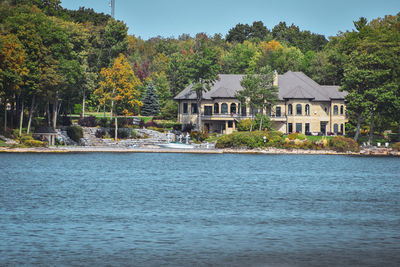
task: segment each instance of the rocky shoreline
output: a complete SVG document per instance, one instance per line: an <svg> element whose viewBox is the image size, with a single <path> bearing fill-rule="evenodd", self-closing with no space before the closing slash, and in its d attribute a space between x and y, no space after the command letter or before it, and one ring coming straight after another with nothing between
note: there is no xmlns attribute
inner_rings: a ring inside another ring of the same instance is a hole
<svg viewBox="0 0 400 267"><path fill-rule="evenodd" d="M262 149L222 149L198 147L193 149L177 149L163 148L155 145L150 147L131 147L91 146L60 146L58 147L54 146L46 148L11 148L1 147L0 152L7 153L180 153L203 154L277 154L322 155L345 155L368 156L400 156L400 152L385 148L365 148L358 152L338 152L331 150L313 150L291 149L268 148Z"/></svg>

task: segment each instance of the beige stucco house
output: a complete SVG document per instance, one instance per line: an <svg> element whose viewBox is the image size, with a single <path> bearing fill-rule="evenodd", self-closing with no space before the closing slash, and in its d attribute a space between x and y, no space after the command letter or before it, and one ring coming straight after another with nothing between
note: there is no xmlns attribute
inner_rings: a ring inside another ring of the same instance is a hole
<svg viewBox="0 0 400 267"><path fill-rule="evenodd" d="M276 74L274 84L279 87L279 100L275 106L269 111L263 111L270 116L274 128L284 133L298 132L308 134L323 134L334 133L339 135L345 133L346 114L345 97L347 92L339 92L339 86L324 86L320 85L301 72L292 72L290 71L282 75ZM237 122L242 119L251 118L251 111L249 107L242 105L235 97L236 92L243 89L240 82L245 75L224 74L220 74L219 78L208 92L203 93L202 105L200 110L197 109L196 99L196 95L191 85L187 87L173 99L179 102L178 109L178 121L183 124L196 124L198 112L201 114L203 127L209 130L209 132L230 133L236 130Z"/></svg>

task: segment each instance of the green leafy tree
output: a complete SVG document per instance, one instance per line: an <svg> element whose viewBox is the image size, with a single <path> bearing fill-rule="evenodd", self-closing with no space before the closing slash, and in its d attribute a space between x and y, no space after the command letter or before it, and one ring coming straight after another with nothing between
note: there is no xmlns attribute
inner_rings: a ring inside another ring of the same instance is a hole
<svg viewBox="0 0 400 267"><path fill-rule="evenodd" d="M241 84L244 89L236 94L237 99L244 105L249 105L251 109L252 120L250 128L250 131L253 131L254 113L255 109L260 109L261 113L265 110L270 109L278 100L278 87L274 85L274 80L275 74L270 67L267 66L262 68L259 74L251 74L247 75L242 79ZM263 124L263 116L261 116L260 119L261 120L259 124L260 130Z"/></svg>
<svg viewBox="0 0 400 267"><path fill-rule="evenodd" d="M188 75L192 84L192 90L195 91L198 110L198 115L197 128L200 133L202 129L201 120L201 107L203 95L203 92L208 91L212 88L211 87L218 78L218 75L221 69L221 67L218 61L219 60L219 56L217 51L206 46L200 44L197 50L190 55L188 59L187 64Z"/></svg>

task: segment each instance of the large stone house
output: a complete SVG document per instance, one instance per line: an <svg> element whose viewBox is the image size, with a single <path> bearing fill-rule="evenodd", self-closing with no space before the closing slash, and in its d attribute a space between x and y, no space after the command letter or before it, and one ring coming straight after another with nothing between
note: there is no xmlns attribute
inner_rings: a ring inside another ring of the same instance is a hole
<svg viewBox="0 0 400 267"><path fill-rule="evenodd" d="M264 112L269 115L273 124L274 128L284 133L298 132L308 134L325 134L334 133L339 135L345 133L346 113L345 99L346 93L339 91L339 86L324 86L320 85L301 72L292 72L290 71L282 75L275 75L274 85L279 86L279 100L275 106L270 110ZM242 119L251 118L252 111L246 105L242 105L235 97L236 92L243 89L240 82L245 75L224 74L220 74L218 79L208 92L203 93L202 105L200 110L197 109L196 94L192 89L192 85L188 86L174 98L179 103L178 107L178 121L184 125L189 124L195 125L197 122L198 111L201 115L203 127L207 129L209 132L230 133L236 130L237 122Z"/></svg>

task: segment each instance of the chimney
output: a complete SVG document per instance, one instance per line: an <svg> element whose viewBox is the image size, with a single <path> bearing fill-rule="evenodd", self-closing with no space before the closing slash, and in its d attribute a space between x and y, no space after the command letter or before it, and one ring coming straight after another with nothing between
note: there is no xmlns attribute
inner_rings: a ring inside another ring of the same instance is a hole
<svg viewBox="0 0 400 267"><path fill-rule="evenodd" d="M276 70L274 70L274 79L273 84L274 86L278 86L278 74Z"/></svg>

